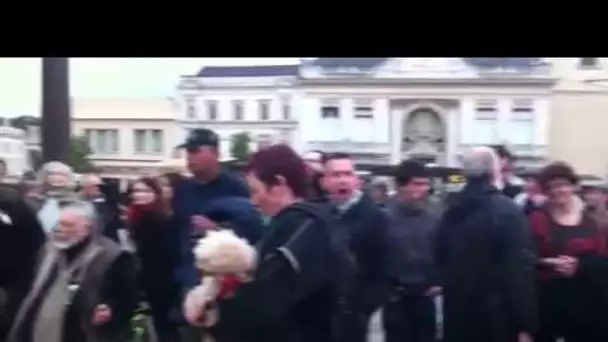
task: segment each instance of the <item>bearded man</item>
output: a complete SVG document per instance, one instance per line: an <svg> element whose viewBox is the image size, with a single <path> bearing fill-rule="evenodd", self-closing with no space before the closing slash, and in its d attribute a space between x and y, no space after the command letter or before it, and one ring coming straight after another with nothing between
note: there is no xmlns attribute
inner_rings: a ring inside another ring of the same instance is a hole
<svg viewBox="0 0 608 342"><path fill-rule="evenodd" d="M60 203L58 222L48 234L48 241L41 251L32 285L17 314L7 340L9 342L116 342L128 340L130 318L137 304L138 294L135 284L135 270L133 257L110 240L96 233L96 210L90 203L82 201Z"/></svg>

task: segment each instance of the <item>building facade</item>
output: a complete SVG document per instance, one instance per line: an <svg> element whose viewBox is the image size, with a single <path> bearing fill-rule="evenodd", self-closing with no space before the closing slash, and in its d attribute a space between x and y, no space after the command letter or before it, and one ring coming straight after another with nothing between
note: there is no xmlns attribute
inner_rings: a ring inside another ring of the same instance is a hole
<svg viewBox="0 0 608 342"><path fill-rule="evenodd" d="M549 132L550 152L552 159L566 161L574 165L579 173L598 176L604 178L608 177L608 136L606 132L608 125L608 58L550 58L554 71L554 75L558 80L551 97L552 107L550 113L551 119Z"/></svg>
<svg viewBox="0 0 608 342"><path fill-rule="evenodd" d="M179 106L178 119L184 136L193 127L208 127L217 130L226 142L234 132L249 131L255 147L269 142L286 141L300 150L342 151L350 153L361 163L375 165L395 164L401 159L413 157L424 161L447 165L456 165L463 149L475 145L508 144L524 165L535 165L544 161L548 155L549 112L552 88L555 83L550 65L537 58L319 58L288 66L225 67L205 67L196 76L182 77L176 97Z"/></svg>
<svg viewBox="0 0 608 342"><path fill-rule="evenodd" d="M30 170L26 142L26 134L24 130L10 126L8 119L2 119L2 124L0 127L0 177L3 181L10 180L18 180L26 172Z"/></svg>
<svg viewBox="0 0 608 342"><path fill-rule="evenodd" d="M177 126L175 125L174 114L175 109L172 100L167 98L105 98L101 99L75 99L72 103L72 136L85 137L93 153L89 158L104 177L115 178L133 178L148 174L154 174L166 166L170 165L174 166L185 165L182 160L177 161L178 155L174 150L178 143L175 139Z"/></svg>
<svg viewBox="0 0 608 342"><path fill-rule="evenodd" d="M177 110L176 120L180 128L178 136L182 141L190 130L197 128L208 128L214 130L220 136L220 154L222 159L229 159L233 157L231 151L232 141L236 134L247 133L250 139L250 150L254 151L259 147L279 142L284 142L294 145L298 145L298 118L294 112L297 94L297 66L257 66L240 68L226 67L208 67L201 70L196 76L183 76L177 88L175 99Z"/></svg>

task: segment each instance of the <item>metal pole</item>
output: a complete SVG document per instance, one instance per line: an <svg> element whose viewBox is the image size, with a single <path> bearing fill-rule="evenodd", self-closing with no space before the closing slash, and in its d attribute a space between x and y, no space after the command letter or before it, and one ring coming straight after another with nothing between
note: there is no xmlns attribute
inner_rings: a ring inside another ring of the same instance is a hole
<svg viewBox="0 0 608 342"><path fill-rule="evenodd" d="M44 162L53 161L69 162L70 148L70 106L69 83L69 62L68 58L42 58L42 152Z"/></svg>

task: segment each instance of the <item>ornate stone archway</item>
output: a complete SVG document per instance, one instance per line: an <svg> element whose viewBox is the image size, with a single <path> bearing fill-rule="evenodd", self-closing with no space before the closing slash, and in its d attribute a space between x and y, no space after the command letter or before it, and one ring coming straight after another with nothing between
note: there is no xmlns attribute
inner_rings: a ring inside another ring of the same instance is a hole
<svg viewBox="0 0 608 342"><path fill-rule="evenodd" d="M401 123L401 152L402 158L415 158L427 163L444 163L446 158L447 132L446 124L442 114L442 110L433 104L413 106L404 116Z"/></svg>

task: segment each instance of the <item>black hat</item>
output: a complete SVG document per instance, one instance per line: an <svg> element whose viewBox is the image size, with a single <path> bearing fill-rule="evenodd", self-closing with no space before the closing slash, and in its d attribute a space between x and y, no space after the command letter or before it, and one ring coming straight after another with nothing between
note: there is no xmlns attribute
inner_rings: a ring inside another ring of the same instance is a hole
<svg viewBox="0 0 608 342"><path fill-rule="evenodd" d="M203 146L209 146L217 148L219 144L219 139L217 134L212 130L202 128L204 129L195 129L190 132L186 139L184 143L178 146L178 148L193 149Z"/></svg>

